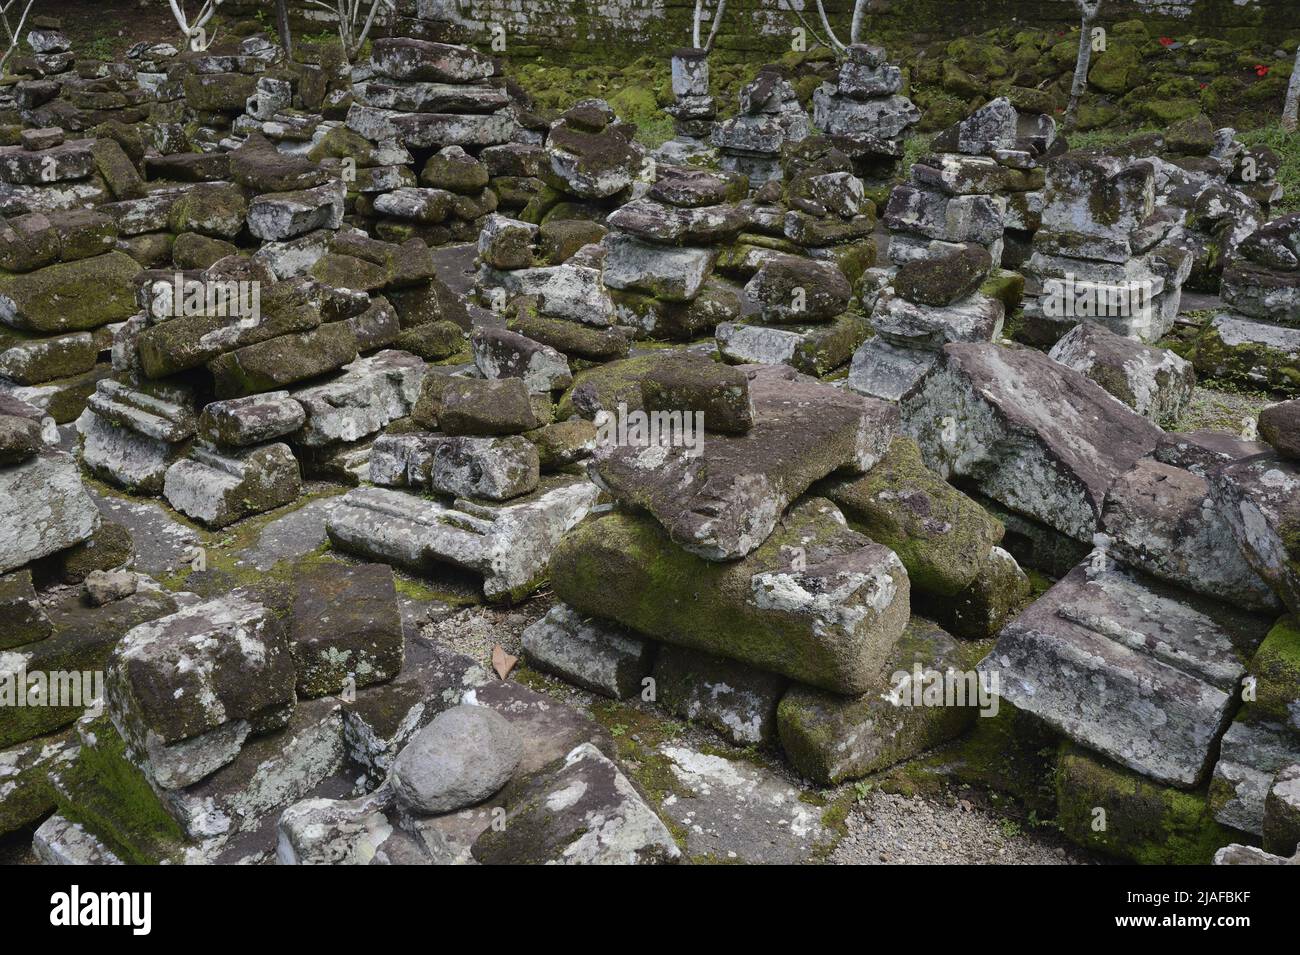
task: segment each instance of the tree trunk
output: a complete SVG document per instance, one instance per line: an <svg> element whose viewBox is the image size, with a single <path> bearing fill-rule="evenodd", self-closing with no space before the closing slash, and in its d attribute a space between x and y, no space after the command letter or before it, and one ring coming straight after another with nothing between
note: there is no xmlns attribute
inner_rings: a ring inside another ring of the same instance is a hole
<svg viewBox="0 0 1300 955"><path fill-rule="evenodd" d="M1082 14L1081 31L1079 51L1064 124L1067 129L1072 129L1076 121L1080 98L1086 89L1092 51L1092 42L1091 31L1100 6L1099 2L1089 2L1081 3Z"/></svg>
<svg viewBox="0 0 1300 955"><path fill-rule="evenodd" d="M285 51L287 58L292 59L292 40L289 21L288 6L288 0L276 0L276 22L281 44Z"/></svg>
<svg viewBox="0 0 1300 955"><path fill-rule="evenodd" d="M1296 58L1285 101L1282 119L1282 127L1289 132L1295 132L1300 121L1300 67L1300 48L1298 48Z"/></svg>
<svg viewBox="0 0 1300 955"><path fill-rule="evenodd" d="M862 42L861 35L862 28L866 7L866 0L856 0L853 10L850 33L850 44L857 44Z"/></svg>

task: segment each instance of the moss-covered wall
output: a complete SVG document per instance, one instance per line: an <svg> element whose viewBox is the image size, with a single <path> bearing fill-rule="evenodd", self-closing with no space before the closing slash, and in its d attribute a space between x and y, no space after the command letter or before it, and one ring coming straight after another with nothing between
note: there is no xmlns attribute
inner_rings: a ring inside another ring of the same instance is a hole
<svg viewBox="0 0 1300 955"><path fill-rule="evenodd" d="M392 33L488 45L496 26L504 28L508 56L526 56L545 51L567 51L598 59L616 59L631 48L661 50L689 44L694 0L397 0L397 16L387 29ZM869 0L867 30L870 36L913 36L935 39L1022 23L1033 26L1077 23L1076 0ZM1226 39L1236 32L1284 37L1300 32L1295 0L1105 0L1101 18L1102 25L1138 16L1176 36L1201 35ZM812 12L804 15L818 34L821 30L812 0L730 0L716 46L721 55L788 50L799 21L786 7L791 3ZM327 12L302 0L289 0L297 26L318 31L328 29ZM825 0L829 16L841 38L846 40L853 0ZM269 17L273 0L228 0L223 9L227 16L259 10Z"/></svg>

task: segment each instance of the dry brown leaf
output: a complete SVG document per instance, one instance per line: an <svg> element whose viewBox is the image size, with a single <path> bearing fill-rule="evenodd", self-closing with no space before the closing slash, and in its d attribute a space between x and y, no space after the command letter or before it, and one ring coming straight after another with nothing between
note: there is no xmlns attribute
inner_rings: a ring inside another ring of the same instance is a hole
<svg viewBox="0 0 1300 955"><path fill-rule="evenodd" d="M516 664L519 658L506 652L500 644L494 644L492 651L492 665L500 679L505 680Z"/></svg>

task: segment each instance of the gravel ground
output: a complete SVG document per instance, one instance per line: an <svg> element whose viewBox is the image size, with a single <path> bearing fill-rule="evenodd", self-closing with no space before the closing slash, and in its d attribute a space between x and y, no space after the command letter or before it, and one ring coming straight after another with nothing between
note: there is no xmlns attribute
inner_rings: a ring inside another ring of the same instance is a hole
<svg viewBox="0 0 1300 955"><path fill-rule="evenodd" d="M1040 829L1028 830L960 798L912 797L876 791L868 794L846 819L848 832L830 857L833 864L1094 864L1096 860L1072 847L1049 830Z"/></svg>
<svg viewBox="0 0 1300 955"><path fill-rule="evenodd" d="M469 656L482 663L490 663L492 649L495 644L500 644L506 652L516 656L521 655L521 635L524 629L543 616L550 609L551 600L534 599L516 608L505 610L481 606L460 609L425 625L421 632L426 636L435 638L458 652Z"/></svg>

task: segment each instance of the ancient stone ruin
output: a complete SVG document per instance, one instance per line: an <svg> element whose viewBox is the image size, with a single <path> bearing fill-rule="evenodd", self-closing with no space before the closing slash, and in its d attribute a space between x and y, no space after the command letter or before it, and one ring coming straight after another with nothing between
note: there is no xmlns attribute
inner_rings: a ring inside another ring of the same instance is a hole
<svg viewBox="0 0 1300 955"><path fill-rule="evenodd" d="M92 56L39 1L0 85L0 859L51 864L424 864L937 861L892 839L890 799L937 819L965 813L1017 861L1294 864L1300 837L1300 228L1295 134L1263 138L1208 104L1160 128L1090 136L1064 108L1074 48L1046 37L1031 69L963 37L936 67L899 36L806 49L652 45L661 80L650 109L630 119L636 87L573 80L560 107L529 90L525 60L434 4L397 3L363 43L306 38L287 51L271 19L224 14L217 35L149 36ZM1101 54L1080 116L1116 109L1118 57ZM1115 27L1119 51L1139 44L1141 20Z"/></svg>

